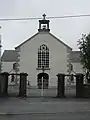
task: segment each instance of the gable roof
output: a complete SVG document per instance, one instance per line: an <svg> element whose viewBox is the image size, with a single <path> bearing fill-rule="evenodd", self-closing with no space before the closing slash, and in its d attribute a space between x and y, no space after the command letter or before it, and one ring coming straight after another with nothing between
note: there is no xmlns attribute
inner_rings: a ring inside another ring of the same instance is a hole
<svg viewBox="0 0 90 120"><path fill-rule="evenodd" d="M55 36L49 32L46 32L61 43L68 48L72 50L72 48L59 39ZM19 46L20 48L22 45L30 40L39 34L41 33L39 32L38 32L35 34L30 38L23 42L19 45L16 47L15 48L16 50Z"/></svg>
<svg viewBox="0 0 90 120"><path fill-rule="evenodd" d="M71 62L80 62L80 56L81 52L79 51L72 51L70 54L70 58Z"/></svg>
<svg viewBox="0 0 90 120"><path fill-rule="evenodd" d="M3 53L2 57L1 58L2 62L15 62L17 58L17 52L14 50L5 50Z"/></svg>
<svg viewBox="0 0 90 120"><path fill-rule="evenodd" d="M37 33L33 35L33 36L26 40L16 47L15 48L16 50L19 46L20 47L27 42L39 34L39 32L37 32Z"/></svg>
<svg viewBox="0 0 90 120"><path fill-rule="evenodd" d="M65 46L68 48L70 48L72 51L72 48L66 44L54 35L51 33L49 33L49 34L60 42Z"/></svg>

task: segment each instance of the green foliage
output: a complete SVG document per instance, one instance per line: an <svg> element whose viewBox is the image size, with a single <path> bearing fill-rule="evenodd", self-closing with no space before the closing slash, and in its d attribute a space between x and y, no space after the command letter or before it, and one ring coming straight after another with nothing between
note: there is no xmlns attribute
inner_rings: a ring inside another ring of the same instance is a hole
<svg viewBox="0 0 90 120"><path fill-rule="evenodd" d="M81 62L84 68L86 68L90 73L90 34L86 35L83 34L81 39L79 39L78 44L79 48L81 52Z"/></svg>

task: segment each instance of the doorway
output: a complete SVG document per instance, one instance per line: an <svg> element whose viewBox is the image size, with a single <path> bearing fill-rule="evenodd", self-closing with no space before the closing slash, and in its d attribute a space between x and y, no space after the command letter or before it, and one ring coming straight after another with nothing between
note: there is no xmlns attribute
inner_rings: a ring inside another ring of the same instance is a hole
<svg viewBox="0 0 90 120"><path fill-rule="evenodd" d="M42 89L43 86L43 89L48 89L49 83L49 75L46 73L39 73L37 76L37 83L38 89ZM43 81L42 82L42 80L43 80ZM42 86L42 84L43 84L43 85Z"/></svg>

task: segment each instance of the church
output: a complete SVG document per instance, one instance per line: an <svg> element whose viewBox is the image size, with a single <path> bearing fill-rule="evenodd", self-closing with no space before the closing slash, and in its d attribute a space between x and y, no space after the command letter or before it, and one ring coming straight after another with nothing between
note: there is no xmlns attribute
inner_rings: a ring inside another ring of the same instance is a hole
<svg viewBox="0 0 90 120"><path fill-rule="evenodd" d="M15 50L5 50L2 56L2 71L4 72L8 72L12 71L14 62L16 65L16 71L17 73L21 73L23 72L28 73L28 81L30 81L30 84L32 87L41 88L42 84L42 77L44 80L44 88L48 89L46 88L52 87L57 85L57 76L55 76L59 73L67 73L68 71L68 64L70 63L72 64L74 73L82 73L83 71L82 66L80 62L80 51L73 51L72 48L59 39L50 32L50 28L49 26L50 20L48 20L46 19L46 15L44 14L42 20L39 20L39 25L38 32L27 40L22 43L16 47L15 46Z"/></svg>

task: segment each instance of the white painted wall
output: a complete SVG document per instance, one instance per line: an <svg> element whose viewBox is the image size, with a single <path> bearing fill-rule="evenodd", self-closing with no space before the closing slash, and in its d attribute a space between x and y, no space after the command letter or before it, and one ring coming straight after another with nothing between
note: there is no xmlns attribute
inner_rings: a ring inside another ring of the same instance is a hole
<svg viewBox="0 0 90 120"><path fill-rule="evenodd" d="M83 73L83 65L82 67L81 63L77 62L74 62L72 63L74 71L77 73Z"/></svg>
<svg viewBox="0 0 90 120"><path fill-rule="evenodd" d="M2 72L10 72L13 68L13 63L16 63L14 62L2 62Z"/></svg>
<svg viewBox="0 0 90 120"><path fill-rule="evenodd" d="M48 33L41 33L43 32L40 33L30 40L24 44L20 47L20 72L27 72L29 76L28 75L28 80L32 81L31 82L32 87L33 86L37 86L37 75L41 72L43 71L35 69L37 68L37 62L38 58L37 58L38 53L38 49L40 46L40 45L44 44L48 46L50 53L50 70L46 70L45 72L49 74L50 78L49 81L49 85L52 86L56 86L57 84L57 76L56 78L57 73L65 73L67 70L67 47L63 45L63 44L53 37Z"/></svg>

